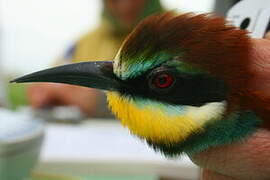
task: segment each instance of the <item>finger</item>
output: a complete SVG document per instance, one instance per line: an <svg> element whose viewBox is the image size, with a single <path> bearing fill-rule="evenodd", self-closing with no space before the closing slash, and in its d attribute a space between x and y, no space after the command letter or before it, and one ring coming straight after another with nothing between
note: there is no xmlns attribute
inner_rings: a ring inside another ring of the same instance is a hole
<svg viewBox="0 0 270 180"><path fill-rule="evenodd" d="M260 130L241 142L237 142L230 145L225 145L211 148L207 150L197 154L191 158L193 162L201 167L205 168L217 173L236 178L241 179L255 179L253 180L262 179L270 179L270 131L261 129Z"/></svg>
<svg viewBox="0 0 270 180"><path fill-rule="evenodd" d="M71 86L69 85L58 90L59 97L58 95L57 98L58 102L62 104L62 105L75 106L79 107L81 111L87 115L91 116L96 113L97 97L98 99L97 91L93 89L82 87L75 86Z"/></svg>
<svg viewBox="0 0 270 180"><path fill-rule="evenodd" d="M270 53L270 41L265 39L252 39L252 47L250 55L250 58L253 63L251 68L255 68L256 70L260 70L256 68L259 68L266 70L269 70L270 66L270 59L269 61Z"/></svg>
<svg viewBox="0 0 270 180"><path fill-rule="evenodd" d="M270 32L269 32L267 33L266 33L264 37L265 39L269 39L270 41Z"/></svg>
<svg viewBox="0 0 270 180"><path fill-rule="evenodd" d="M32 106L35 108L41 108L45 107L50 106L50 100L47 98L49 97L44 94L40 94L40 95L33 96L32 100L31 101Z"/></svg>
<svg viewBox="0 0 270 180"><path fill-rule="evenodd" d="M219 173L217 173L207 169L203 169L202 174L202 180L236 180L236 179Z"/></svg>
<svg viewBox="0 0 270 180"><path fill-rule="evenodd" d="M56 97L58 96L57 92L57 88L55 88L55 84L51 83L36 83L32 85L31 84L27 91L27 93L30 104L32 107L42 109L40 108L45 108L53 106L58 105L58 103Z"/></svg>
<svg viewBox="0 0 270 180"><path fill-rule="evenodd" d="M31 106L35 108L41 108L48 105L50 103L51 99L51 95L50 90L43 85L39 84L35 84L30 86L27 91L28 98Z"/></svg>
<svg viewBox="0 0 270 180"><path fill-rule="evenodd" d="M250 54L250 70L253 74L252 78L249 79L250 85L249 83L249 87L251 90L263 92L266 96L269 95L270 97L270 42L269 40L261 39L253 39L252 42L253 46L252 50Z"/></svg>

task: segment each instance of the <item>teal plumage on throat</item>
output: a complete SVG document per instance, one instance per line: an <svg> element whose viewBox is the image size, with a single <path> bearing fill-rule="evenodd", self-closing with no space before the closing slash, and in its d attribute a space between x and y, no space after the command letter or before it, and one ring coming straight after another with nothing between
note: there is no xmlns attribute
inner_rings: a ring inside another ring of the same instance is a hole
<svg viewBox="0 0 270 180"><path fill-rule="evenodd" d="M229 144L235 141L238 141L242 139L255 132L258 128L261 123L261 119L259 119L257 115L253 112L244 112L240 114L235 113L231 115L226 119L214 121L209 123L205 125L203 132L189 136L185 141L179 143L174 145L168 146L161 144L155 144L148 142L155 150L160 151L166 155L166 156L171 157L177 156L183 153L187 153L188 155L192 155L207 149L215 146Z"/></svg>

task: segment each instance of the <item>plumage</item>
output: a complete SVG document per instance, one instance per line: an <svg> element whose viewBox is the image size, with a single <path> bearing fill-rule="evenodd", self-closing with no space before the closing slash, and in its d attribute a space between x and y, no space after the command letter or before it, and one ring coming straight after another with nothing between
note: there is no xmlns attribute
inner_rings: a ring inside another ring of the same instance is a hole
<svg viewBox="0 0 270 180"><path fill-rule="evenodd" d="M203 130L204 123L210 120L215 120L222 117L223 112L224 114L225 106L221 103L210 103L206 105L200 107L186 106L178 105L178 106L161 103L157 101L150 100L146 100L141 98L128 98L114 92L107 93L109 105L112 110L117 116L121 121L123 125L129 128L132 134L135 134L142 138L154 143L170 145L186 139L191 133L195 132L199 132Z"/></svg>
<svg viewBox="0 0 270 180"><path fill-rule="evenodd" d="M251 42L246 31L238 29L230 25L223 18L208 14L195 15L191 13L175 16L171 11L162 15L151 16L138 25L136 29L130 34L124 43L117 60L115 68L119 77L127 71L133 66L144 66L150 62L154 65L162 62L158 58L151 58L161 51L172 56L179 56L180 61L185 62L193 68L202 69L225 80L228 84L230 88L229 98L232 98L232 101L240 101L242 96L246 94L245 88L248 80L252 75L249 71L249 61L251 46ZM163 58L164 62L171 57ZM143 70L139 67L137 73ZM243 99L247 98L244 96Z"/></svg>
<svg viewBox="0 0 270 180"><path fill-rule="evenodd" d="M251 68L252 63L251 58L252 44L247 32L232 26L222 18L211 14L203 14L197 15L190 13L176 16L172 11L164 14L152 16L142 21L126 39L123 43L113 62L93 62L63 66L31 74L14 80L16 82L59 82L80 85L107 90L108 103L112 111L121 121L123 125L129 128L131 133L143 139L151 146L169 156L179 155L184 152L190 154L199 152L211 147L234 142L242 139L255 132L259 126L270 125L266 122L269 115L270 97L250 86L254 73Z"/></svg>

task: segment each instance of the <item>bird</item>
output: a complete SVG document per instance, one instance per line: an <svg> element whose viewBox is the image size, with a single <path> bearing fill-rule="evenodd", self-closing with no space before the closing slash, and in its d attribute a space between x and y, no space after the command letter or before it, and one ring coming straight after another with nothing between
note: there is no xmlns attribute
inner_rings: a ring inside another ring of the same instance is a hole
<svg viewBox="0 0 270 180"><path fill-rule="evenodd" d="M129 129L131 133L144 141L151 147L169 157L179 156L184 153L192 155L212 147L228 144L245 139L261 127L270 127L270 123L266 119L269 115L269 97L264 97L261 93L250 88L250 80L253 76L250 66L252 45L251 39L247 31L235 27L223 18L213 14L201 14L187 13L178 15L170 11L162 14L157 14L149 17L140 22L124 41L114 59L106 61L95 61L64 65L43 70L18 78L12 81L17 83L34 82L46 82L65 83L104 90L107 94L108 106L125 127Z"/></svg>

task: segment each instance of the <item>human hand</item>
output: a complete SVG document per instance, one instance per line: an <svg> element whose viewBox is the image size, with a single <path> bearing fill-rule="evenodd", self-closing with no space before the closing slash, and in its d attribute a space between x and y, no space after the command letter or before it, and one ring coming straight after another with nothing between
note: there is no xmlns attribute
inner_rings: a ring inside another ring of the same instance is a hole
<svg viewBox="0 0 270 180"><path fill-rule="evenodd" d="M244 141L234 143L230 145L225 145L211 148L207 150L197 154L191 158L193 162L203 168L202 173L202 179L205 180L247 180L251 179L254 180L266 179L270 179L270 131L268 130L260 129L255 133Z"/></svg>
<svg viewBox="0 0 270 180"><path fill-rule="evenodd" d="M243 141L234 143L233 144L214 147L190 157L194 163L203 168L202 173L202 180L233 180L237 179L244 180L252 179L256 180L265 179L270 179L270 129L259 129L258 131ZM270 96L270 34L266 34L266 39L256 39L252 40L253 48L251 55L252 62L251 69L254 74L251 84L253 90L258 90L265 95Z"/></svg>
<svg viewBox="0 0 270 180"><path fill-rule="evenodd" d="M98 99L98 94L96 90L83 87L68 85L64 84L48 83L36 83L29 86L27 94L30 103L33 108L39 109L56 106L75 106L79 107L80 110L87 115L90 116L94 115L96 111L96 107Z"/></svg>

